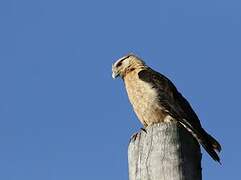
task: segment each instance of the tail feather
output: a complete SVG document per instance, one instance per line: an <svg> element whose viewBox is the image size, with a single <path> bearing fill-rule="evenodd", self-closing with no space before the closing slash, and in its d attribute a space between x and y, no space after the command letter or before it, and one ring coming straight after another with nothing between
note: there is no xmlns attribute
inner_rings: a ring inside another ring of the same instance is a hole
<svg viewBox="0 0 241 180"><path fill-rule="evenodd" d="M203 147L214 160L220 163L220 159L217 153L213 148L213 146L204 141L200 140L200 143Z"/></svg>
<svg viewBox="0 0 241 180"><path fill-rule="evenodd" d="M220 164L220 159L217 153L221 151L221 146L216 139L215 139L204 130L202 130L204 131L200 134L203 135L198 138L200 143L208 153L214 160L219 162Z"/></svg>
<svg viewBox="0 0 241 180"><path fill-rule="evenodd" d="M194 137L203 147L214 160L219 162L221 165L220 160L220 159L216 151L220 152L221 150L221 146L218 142L217 140L216 140L210 135L202 128L197 131L198 130L193 129L191 125L184 119L181 120L183 121L179 121L184 127L186 129L191 133Z"/></svg>
<svg viewBox="0 0 241 180"><path fill-rule="evenodd" d="M221 152L222 149L221 146L216 139L214 139L211 135L207 134L207 136L209 139L209 140L211 143L214 149L218 151L219 152Z"/></svg>

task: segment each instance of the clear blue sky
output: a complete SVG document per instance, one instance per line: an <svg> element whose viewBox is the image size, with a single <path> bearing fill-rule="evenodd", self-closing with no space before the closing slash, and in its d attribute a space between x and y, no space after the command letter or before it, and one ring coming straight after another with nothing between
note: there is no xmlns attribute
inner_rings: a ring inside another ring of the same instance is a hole
<svg viewBox="0 0 241 180"><path fill-rule="evenodd" d="M223 165L216 164L204 151L202 164L204 180L211 180L216 179L223 180L240 178L241 145L240 141L241 123L240 119L241 65L241 4L239 0L204 0L200 1L190 0L147 1L141 0L124 0L120 1L110 0L95 1L91 0L43 0L39 1L27 0L0 0L0 7L0 180L93 180L97 179L110 180L121 180L128 179L127 152L129 137L141 127L129 104L122 81L113 81L111 77L111 65L115 60L129 52L134 52L145 60L150 66L168 76L190 102L202 121L203 126L221 142L223 149L221 156Z"/></svg>

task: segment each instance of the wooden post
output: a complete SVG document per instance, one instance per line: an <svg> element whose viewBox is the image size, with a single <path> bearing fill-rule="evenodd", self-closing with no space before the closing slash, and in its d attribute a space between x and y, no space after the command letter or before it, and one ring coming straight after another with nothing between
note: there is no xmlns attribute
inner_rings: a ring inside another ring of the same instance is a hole
<svg viewBox="0 0 241 180"><path fill-rule="evenodd" d="M146 132L142 131L137 135L136 140L132 139L129 145L128 152L129 174L129 180L202 180L201 171L201 156L200 147L196 140L192 137L190 133L185 130L182 126L174 122L164 123L155 124L146 128Z"/></svg>

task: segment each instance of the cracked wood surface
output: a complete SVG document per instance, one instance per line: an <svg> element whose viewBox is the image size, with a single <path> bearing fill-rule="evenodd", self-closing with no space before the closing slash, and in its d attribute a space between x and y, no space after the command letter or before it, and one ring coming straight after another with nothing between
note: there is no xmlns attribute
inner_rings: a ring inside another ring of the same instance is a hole
<svg viewBox="0 0 241 180"><path fill-rule="evenodd" d="M151 125L146 128L146 132L142 131L136 136L135 141L133 138L129 145L128 152L129 174L129 180L201 180L201 156L200 147L196 140L181 126L173 122L168 123L162 123Z"/></svg>

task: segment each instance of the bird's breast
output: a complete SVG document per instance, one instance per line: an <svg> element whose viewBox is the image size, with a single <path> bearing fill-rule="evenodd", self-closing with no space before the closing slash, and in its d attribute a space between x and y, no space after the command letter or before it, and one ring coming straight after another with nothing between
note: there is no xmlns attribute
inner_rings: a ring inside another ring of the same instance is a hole
<svg viewBox="0 0 241 180"><path fill-rule="evenodd" d="M131 103L137 116L144 126L147 126L154 123L161 122L166 118L167 114L164 110L160 105L158 101L158 94L157 90L150 85L150 84L139 79L138 74L139 73L134 71L127 75L124 80L128 96Z"/></svg>

